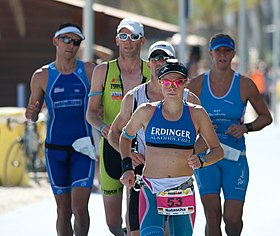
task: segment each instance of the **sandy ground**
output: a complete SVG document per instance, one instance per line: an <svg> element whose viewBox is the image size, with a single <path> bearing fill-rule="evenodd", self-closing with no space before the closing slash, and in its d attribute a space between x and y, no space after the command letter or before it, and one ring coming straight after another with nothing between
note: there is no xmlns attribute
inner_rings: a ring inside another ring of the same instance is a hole
<svg viewBox="0 0 280 236"><path fill-rule="evenodd" d="M51 188L48 182L47 178L43 178L39 180L39 184L34 181L35 180L30 179L28 187L6 187L0 186L0 214L2 214L16 209L21 206L27 205L28 204L32 204L36 202L52 196Z"/></svg>

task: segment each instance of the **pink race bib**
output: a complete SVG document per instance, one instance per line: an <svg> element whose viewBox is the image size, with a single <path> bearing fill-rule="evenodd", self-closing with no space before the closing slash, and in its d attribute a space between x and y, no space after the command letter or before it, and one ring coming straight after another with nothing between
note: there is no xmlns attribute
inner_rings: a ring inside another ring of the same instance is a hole
<svg viewBox="0 0 280 236"><path fill-rule="evenodd" d="M163 192L158 193L156 197L157 206L158 212L158 214L167 215L181 215L190 214L194 213L195 209L195 197L193 192L191 188L188 188L184 190L171 190Z"/></svg>

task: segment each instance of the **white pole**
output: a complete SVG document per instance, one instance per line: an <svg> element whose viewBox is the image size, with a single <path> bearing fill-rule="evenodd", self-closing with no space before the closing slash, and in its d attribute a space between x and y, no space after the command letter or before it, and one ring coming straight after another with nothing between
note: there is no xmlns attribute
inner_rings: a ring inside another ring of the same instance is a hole
<svg viewBox="0 0 280 236"><path fill-rule="evenodd" d="M243 74L244 73L246 72L246 30L246 0L240 0L239 7L239 19L240 21L238 27L238 45L239 45L238 49L238 53L239 59L238 66L239 72Z"/></svg>
<svg viewBox="0 0 280 236"><path fill-rule="evenodd" d="M83 32L85 36L84 46L83 51L83 60L86 61L93 61L93 55L94 35L94 21L93 0L86 0L85 3L83 10Z"/></svg>
<svg viewBox="0 0 280 236"><path fill-rule="evenodd" d="M273 0L273 22L275 30L274 29L273 36L272 50L273 54L273 84L272 88L273 90L271 96L271 105L272 111L274 115L274 121L277 125L278 120L277 113L277 82L279 75L279 55L280 51L279 49L280 35L279 26L280 28L279 22L280 18L279 13L279 6L280 8L279 0Z"/></svg>
<svg viewBox="0 0 280 236"><path fill-rule="evenodd" d="M189 0L179 0L179 24L181 39L179 47L178 58L181 63L186 64L187 61L186 60L187 51L186 46L186 30L187 26L186 21L187 21L185 13L186 9L186 2L184 2Z"/></svg>

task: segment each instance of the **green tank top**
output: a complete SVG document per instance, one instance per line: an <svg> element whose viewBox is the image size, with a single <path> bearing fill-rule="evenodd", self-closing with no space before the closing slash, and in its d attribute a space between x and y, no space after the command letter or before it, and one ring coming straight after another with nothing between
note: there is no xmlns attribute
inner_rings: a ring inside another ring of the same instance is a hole
<svg viewBox="0 0 280 236"><path fill-rule="evenodd" d="M106 74L106 78L104 88L103 100L104 118L104 123L109 124L111 124L119 112L120 110L122 100L125 94L123 92L123 88L120 71L117 59L115 59L108 62L108 65ZM141 59L142 63L142 80L141 84L147 82L150 78L150 71L147 65L147 61Z"/></svg>

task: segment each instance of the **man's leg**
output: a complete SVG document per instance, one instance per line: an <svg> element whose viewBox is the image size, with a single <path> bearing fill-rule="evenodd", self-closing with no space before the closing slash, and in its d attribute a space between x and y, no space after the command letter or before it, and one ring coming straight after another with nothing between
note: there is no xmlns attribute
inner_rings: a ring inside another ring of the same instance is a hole
<svg viewBox="0 0 280 236"><path fill-rule="evenodd" d="M202 195L201 199L204 209L205 216L206 218L206 222L205 235L208 236L222 236L221 229L220 230L222 214L221 207L221 200L219 195L217 194L207 194L203 196Z"/></svg>
<svg viewBox="0 0 280 236"><path fill-rule="evenodd" d="M225 201L224 210L224 214L225 230L228 236L237 236L241 235L241 232L243 227L243 223L242 219L244 202L242 201L236 200L232 200L230 199Z"/></svg>
<svg viewBox="0 0 280 236"><path fill-rule="evenodd" d="M106 222L108 227L112 234L113 234L116 236L123 236L122 223L122 219L121 215L122 209L122 193L117 193L119 194L109 195L111 196L105 195L103 195L103 199L106 217Z"/></svg>
<svg viewBox="0 0 280 236"><path fill-rule="evenodd" d="M71 206L71 193L69 192L61 194L58 195L55 195L55 197L57 208L57 218L56 225L57 233L58 235L71 236L73 235L73 232L71 222L72 211Z"/></svg>
<svg viewBox="0 0 280 236"><path fill-rule="evenodd" d="M72 208L74 216L74 228L75 236L87 236L89 231L90 219L89 215L88 206L91 190L90 188L76 187L72 189Z"/></svg>
<svg viewBox="0 0 280 236"><path fill-rule="evenodd" d="M120 162L121 160L120 155L114 148L110 146L107 140L106 141L102 136L101 140L100 159L100 176L101 190L102 192L105 211L107 225L112 233L117 236L123 236L122 223L122 206L123 186L119 180L121 176L121 166Z"/></svg>

